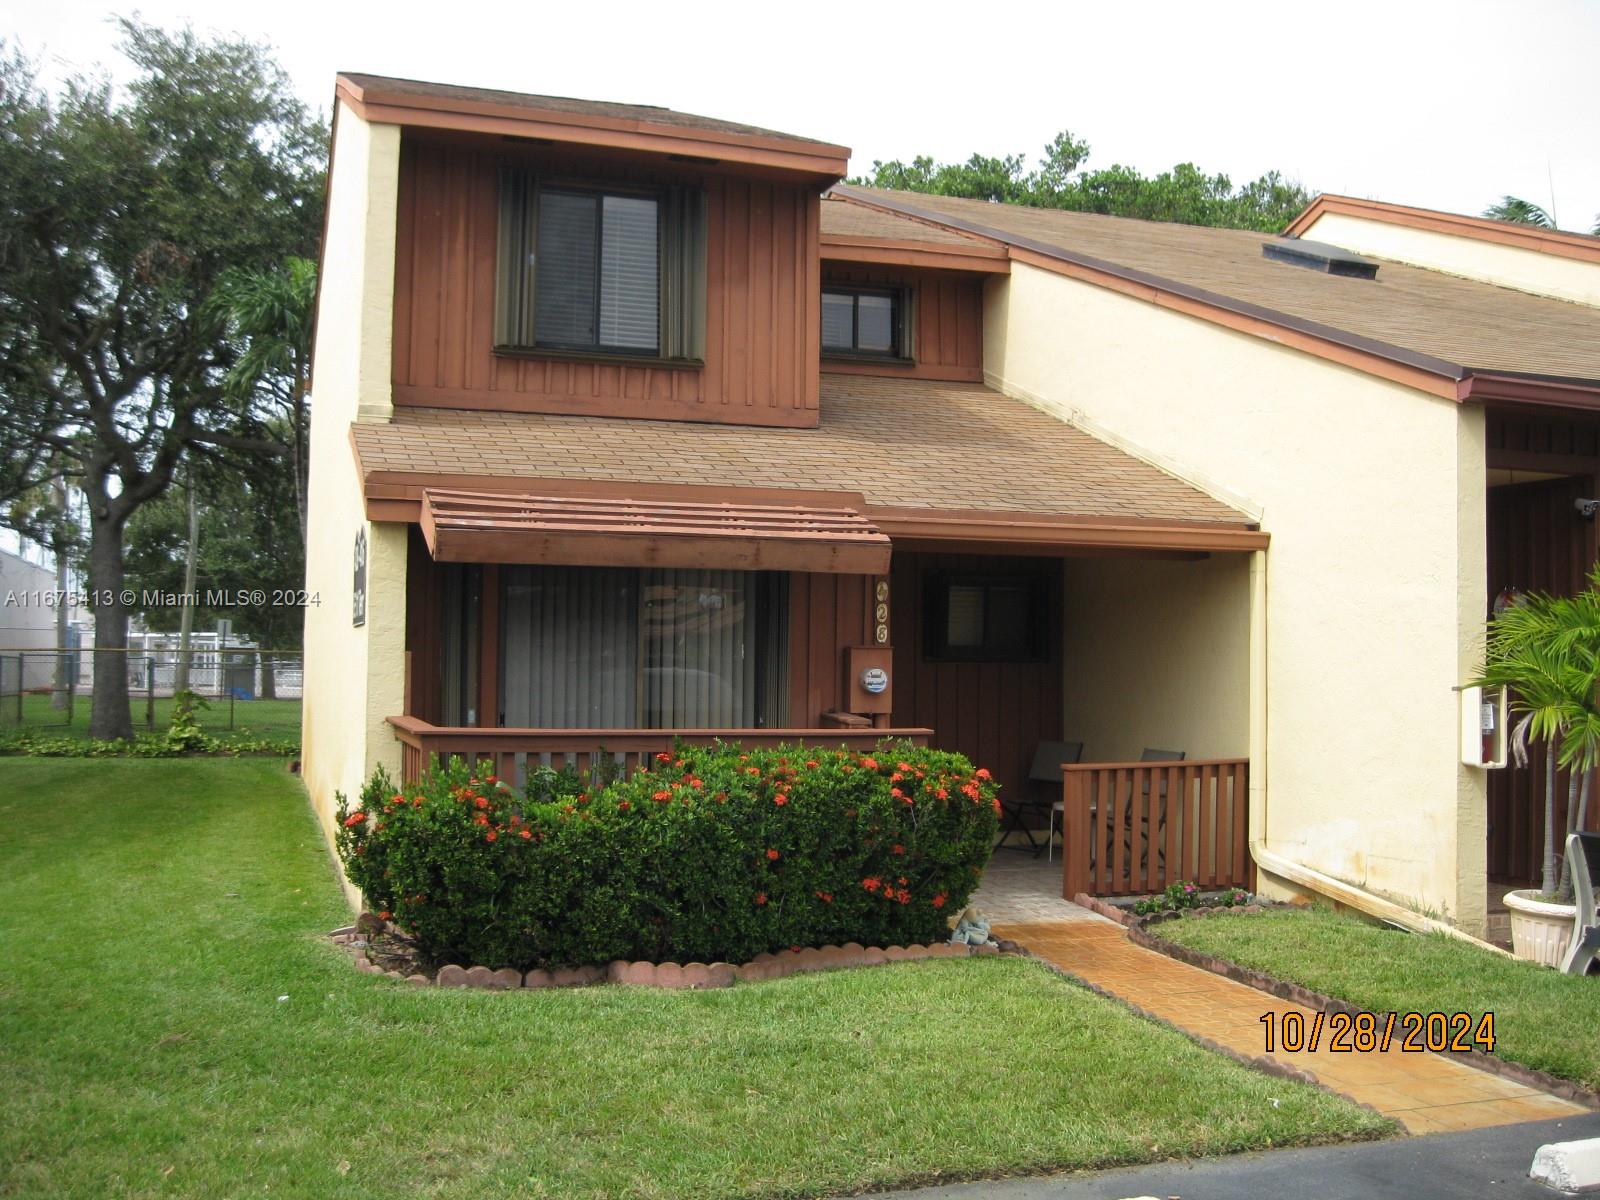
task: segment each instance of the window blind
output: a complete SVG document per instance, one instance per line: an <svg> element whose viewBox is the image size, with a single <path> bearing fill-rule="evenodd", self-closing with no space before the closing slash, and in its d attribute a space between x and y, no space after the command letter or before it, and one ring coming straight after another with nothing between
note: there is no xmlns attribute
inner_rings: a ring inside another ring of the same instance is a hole
<svg viewBox="0 0 1600 1200"><path fill-rule="evenodd" d="M599 196L544 190L538 199L537 260L535 284L536 340L540 345L590 347L597 341L597 301L600 283L596 251L600 227Z"/></svg>
<svg viewBox="0 0 1600 1200"><path fill-rule="evenodd" d="M599 339L600 345L655 351L659 346L659 236L657 203L654 199L605 195L601 200Z"/></svg>

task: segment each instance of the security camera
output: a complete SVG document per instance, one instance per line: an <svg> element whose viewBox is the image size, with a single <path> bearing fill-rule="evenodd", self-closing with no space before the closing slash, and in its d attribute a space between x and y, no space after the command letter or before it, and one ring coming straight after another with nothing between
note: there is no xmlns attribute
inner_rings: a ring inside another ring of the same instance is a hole
<svg viewBox="0 0 1600 1200"><path fill-rule="evenodd" d="M1577 512L1585 519L1593 520L1600 511L1600 499L1593 499L1577 498L1574 502Z"/></svg>

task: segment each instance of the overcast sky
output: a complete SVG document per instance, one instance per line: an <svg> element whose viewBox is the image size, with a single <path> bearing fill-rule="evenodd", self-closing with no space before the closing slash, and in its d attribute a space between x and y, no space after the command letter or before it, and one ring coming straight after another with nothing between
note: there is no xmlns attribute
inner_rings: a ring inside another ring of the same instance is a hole
<svg viewBox="0 0 1600 1200"><path fill-rule="evenodd" d="M658 104L834 141L854 148L853 171L866 171L874 159L1038 151L1063 127L1091 142L1091 167L1123 162L1149 173L1188 160L1242 182L1275 167L1310 188L1474 214L1507 191L1556 210L1561 227L1588 231L1600 213L1600 0L1422 0L1103 4L913 3L710 4L615 1L605 4L357 2L142 0L138 10L149 21L245 34L270 41L304 97L326 109L338 69L590 98ZM3 28L55 78L101 64L121 70L108 14L129 10L94 0L7 0Z"/></svg>

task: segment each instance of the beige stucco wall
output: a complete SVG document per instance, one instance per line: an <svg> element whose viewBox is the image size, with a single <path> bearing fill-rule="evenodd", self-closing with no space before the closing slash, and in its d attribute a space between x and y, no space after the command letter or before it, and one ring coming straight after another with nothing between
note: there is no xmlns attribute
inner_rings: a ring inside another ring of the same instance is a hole
<svg viewBox="0 0 1600 1200"><path fill-rule="evenodd" d="M1265 838L1274 849L1329 874L1399 897L1477 927L1483 920L1484 806L1482 774L1459 765L1456 686L1471 668L1485 601L1482 414L1272 343L1016 262L1009 277L991 281L986 290L985 365L993 385L1103 434L1256 513L1273 540L1265 562L1265 779ZM1212 702L1202 689L1192 703Z"/></svg>
<svg viewBox="0 0 1600 1200"><path fill-rule="evenodd" d="M1084 743L1084 761L1135 761L1145 747L1182 750L1191 759L1241 757L1249 753L1249 555L1218 555L1199 561L1127 559L1067 559L1064 572L1064 738Z"/></svg>
<svg viewBox="0 0 1600 1200"><path fill-rule="evenodd" d="M1565 299L1591 305L1600 305L1600 265L1484 240L1407 227L1343 213L1323 213L1302 234L1303 238L1329 243L1355 252L1386 258L1536 294Z"/></svg>
<svg viewBox="0 0 1600 1200"><path fill-rule="evenodd" d="M372 768L381 762L398 772L399 750L382 718L403 711L406 535L404 525L368 523L349 438L352 421L389 419L395 222L400 139L398 126L366 124L341 104L338 114L315 346L308 507L307 587L319 600L306 611L302 765L306 786L325 830L331 838L337 791L354 797ZM368 540L367 611L364 626L352 625L355 540L363 528Z"/></svg>

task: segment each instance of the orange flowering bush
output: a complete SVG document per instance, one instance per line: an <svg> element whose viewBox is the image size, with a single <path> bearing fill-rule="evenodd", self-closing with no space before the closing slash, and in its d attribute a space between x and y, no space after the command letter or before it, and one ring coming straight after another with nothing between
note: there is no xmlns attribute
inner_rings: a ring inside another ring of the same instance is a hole
<svg viewBox="0 0 1600 1200"><path fill-rule="evenodd" d="M613 960L744 961L765 950L853 941L876 946L944 940L948 916L964 906L990 853L998 818L997 784L959 754L886 743L871 754L809 748L675 747L630 777L590 790L575 776L554 787L547 777L523 792L458 759L434 767L416 783L398 788L380 769L352 808L342 797L336 838L347 872L373 909L388 911L430 959L518 967L589 964Z"/></svg>

